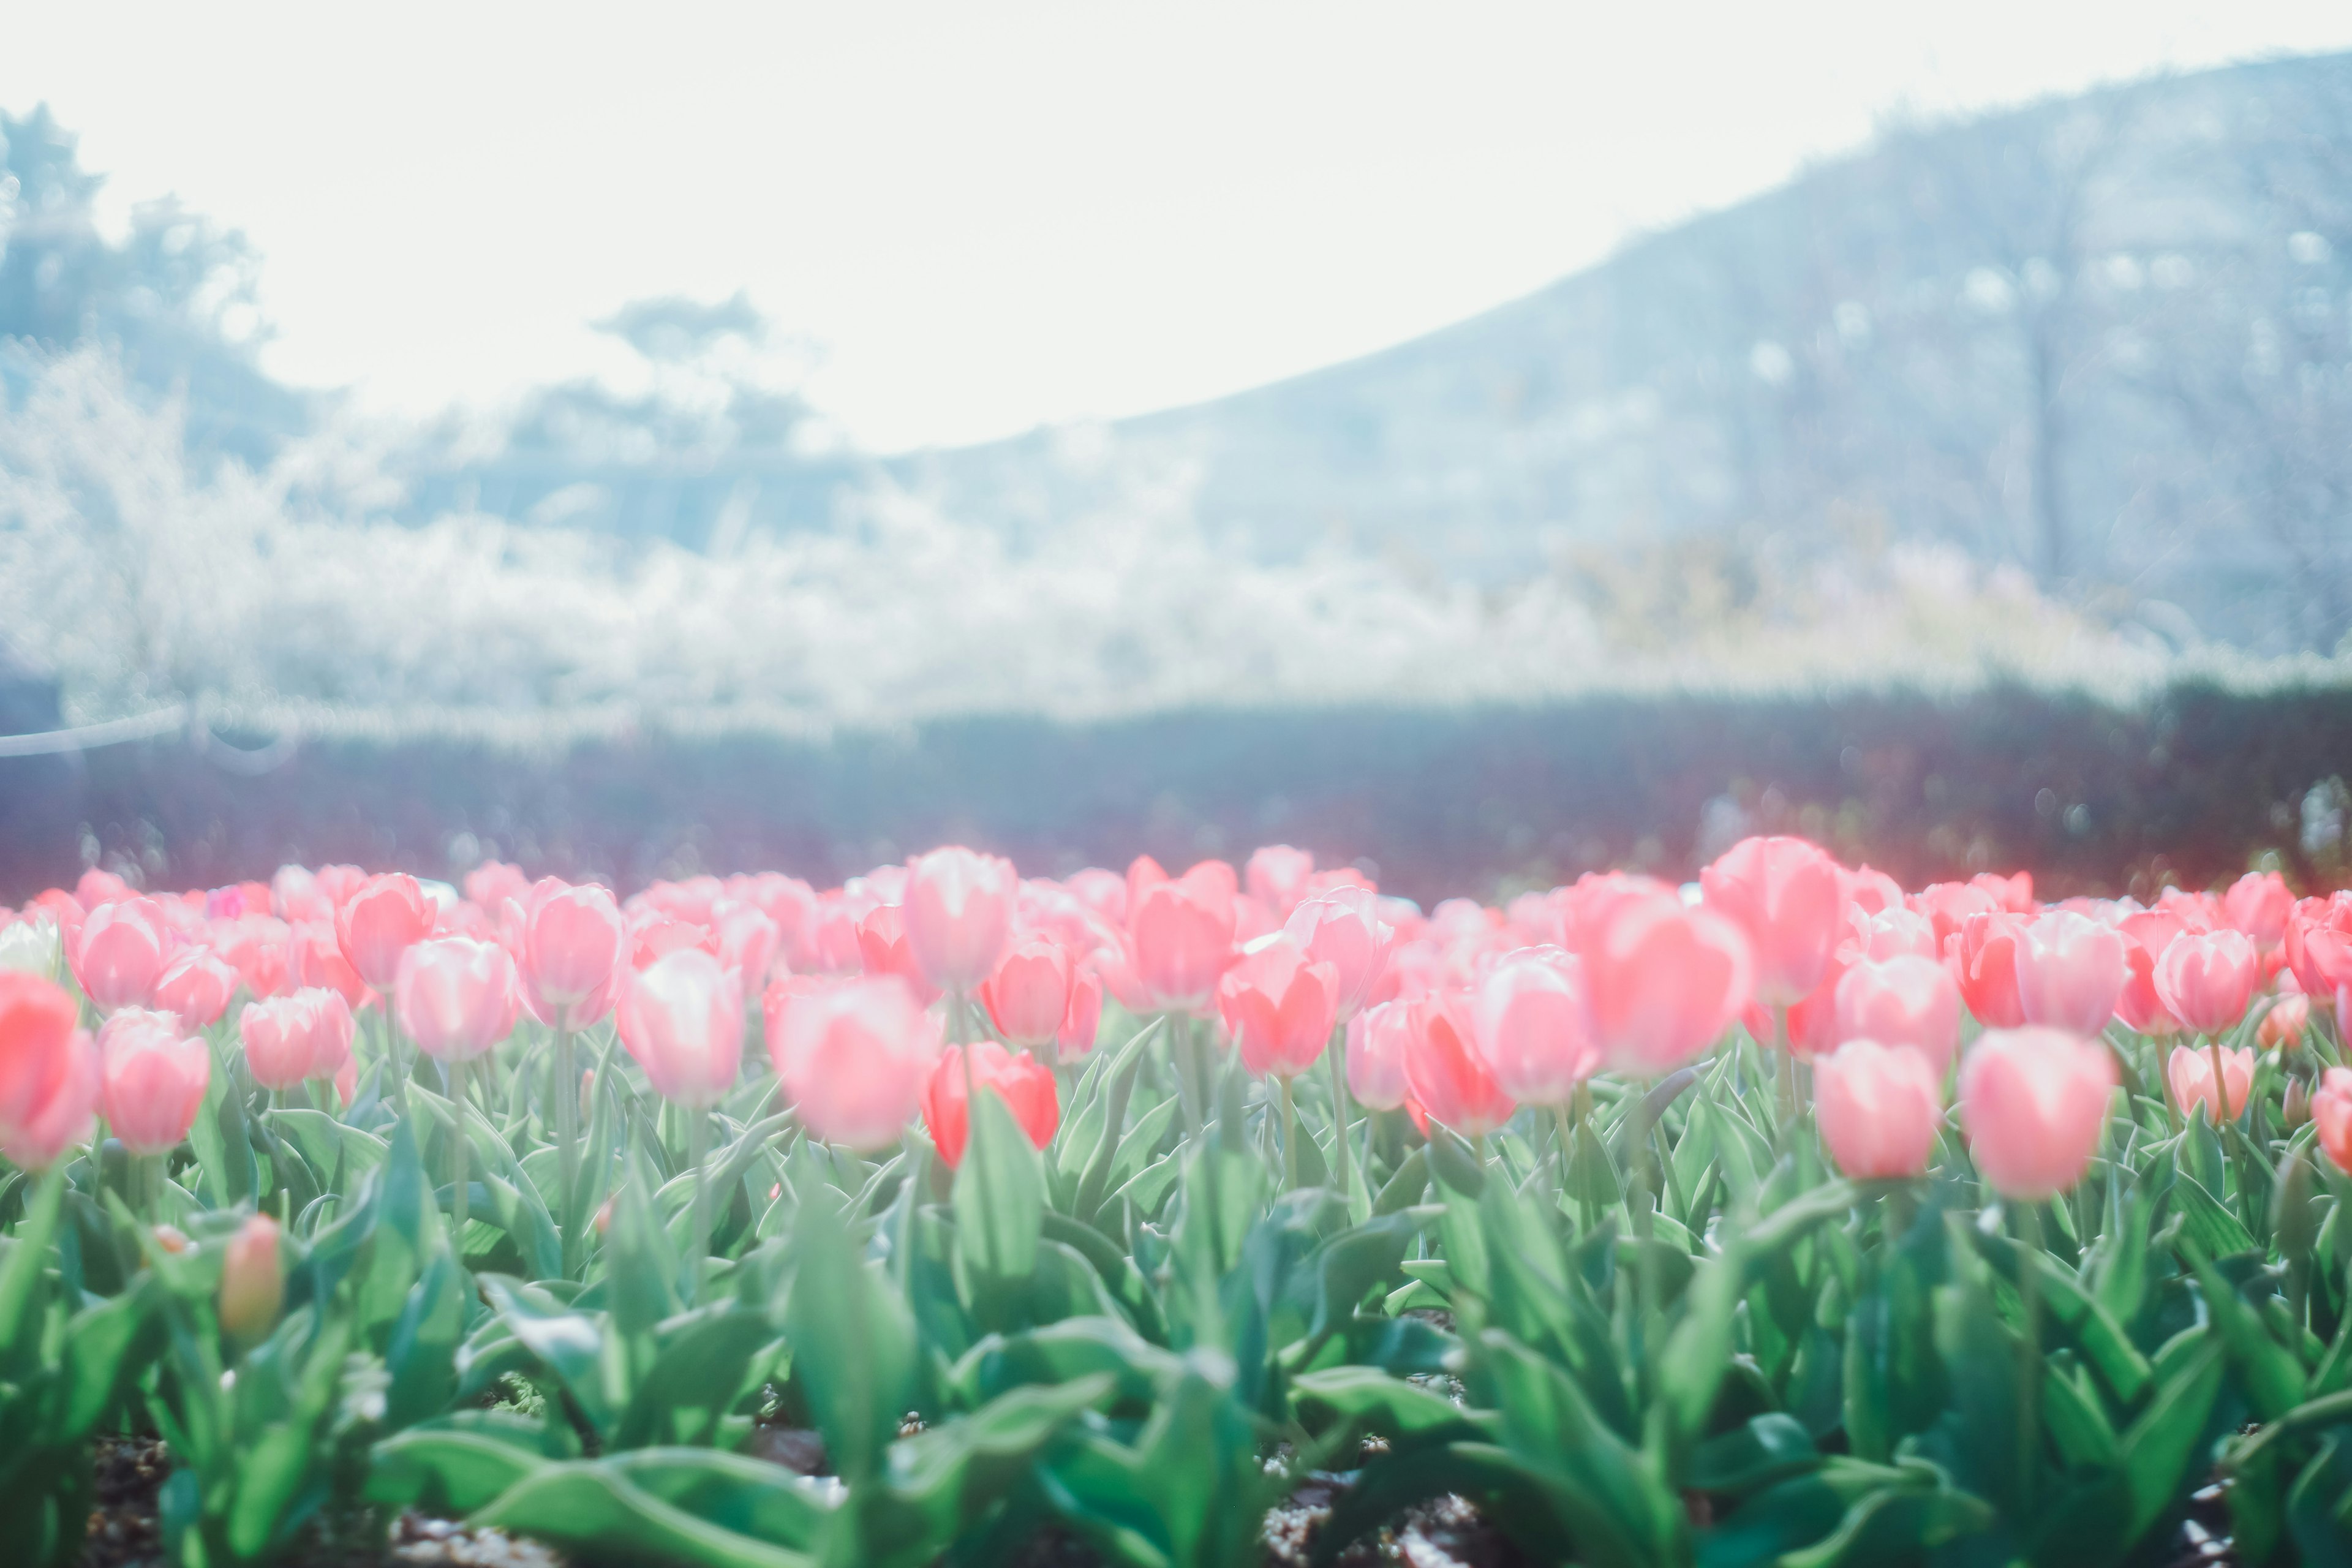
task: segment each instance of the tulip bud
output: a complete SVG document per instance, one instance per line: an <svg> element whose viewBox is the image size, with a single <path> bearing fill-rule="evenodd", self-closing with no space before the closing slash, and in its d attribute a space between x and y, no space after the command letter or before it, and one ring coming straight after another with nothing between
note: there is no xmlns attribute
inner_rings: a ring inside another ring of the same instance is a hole
<svg viewBox="0 0 2352 1568"><path fill-rule="evenodd" d="M2070 910L2043 914L2029 926L2015 955L2018 995L2024 1016L2031 1023L2095 1039L2113 1016L2127 975L2126 943L2120 933Z"/></svg>
<svg viewBox="0 0 2352 1568"><path fill-rule="evenodd" d="M1862 1180L1913 1177L1925 1172L1941 1119L1941 1068L1917 1049L1856 1038L1816 1061L1816 1104L1820 1132L1832 1157L1846 1175Z"/></svg>
<svg viewBox="0 0 2352 1568"><path fill-rule="evenodd" d="M2254 1055L2251 1047L2220 1051L2223 1079L2217 1096L2210 1049L2175 1046L2168 1060L2165 1072L2176 1105L2185 1117L2202 1105L2214 1123L2234 1120L2243 1109L2251 1089Z"/></svg>
<svg viewBox="0 0 2352 1568"><path fill-rule="evenodd" d="M905 931L913 963L924 980L940 990L969 991L992 973L1010 942L1012 915L1018 878L1010 861L958 847L936 849L913 862L905 892Z"/></svg>
<svg viewBox="0 0 2352 1568"><path fill-rule="evenodd" d="M2290 1133L2299 1129L2312 1119L2311 1092L2303 1079L2290 1077L2287 1081L2283 1097L2281 1118L2283 1128Z"/></svg>
<svg viewBox="0 0 2352 1568"><path fill-rule="evenodd" d="M2032 1203L2070 1189L2080 1181L2098 1146L2117 1075L2114 1059L2104 1047L2055 1028L1987 1031L1965 1055L1959 1075L1961 1118L1975 1162L1988 1183L2005 1196Z"/></svg>
<svg viewBox="0 0 2352 1568"><path fill-rule="evenodd" d="M1846 907L1844 879L1835 861L1811 842L1792 837L1752 837L1739 842L1701 874L1706 906L1738 926L1748 938L1752 959L1755 998L1768 1005L1786 1006L1801 1000L1820 984L1843 928Z"/></svg>
<svg viewBox="0 0 2352 1568"><path fill-rule="evenodd" d="M2259 956L2252 940L2236 930L2224 930L2203 933L2184 933L2174 938L2156 959L2153 974L2156 990L2168 1011L2190 1029L2209 1036L2221 1034L2241 1020L2251 999L2259 971Z"/></svg>
<svg viewBox="0 0 2352 1568"><path fill-rule="evenodd" d="M233 1341L248 1345L265 1337L275 1323L283 1302L284 1284L278 1252L279 1226L268 1214L257 1213L247 1218L228 1244L223 1262L218 1310L221 1331Z"/></svg>
<svg viewBox="0 0 2352 1568"><path fill-rule="evenodd" d="M158 1247L165 1253L175 1256L184 1255L192 1244L185 1234L169 1224L160 1224L152 1227L152 1234Z"/></svg>
<svg viewBox="0 0 2352 1568"><path fill-rule="evenodd" d="M2352 1174L2352 1068L2337 1068L2326 1069L2317 1089L2310 1096L2309 1111L2320 1145L2340 1170Z"/></svg>
<svg viewBox="0 0 2352 1568"><path fill-rule="evenodd" d="M29 973L46 979L55 979L62 952L57 924L46 915L37 916L29 914L0 928L0 969Z"/></svg>
<svg viewBox="0 0 2352 1568"><path fill-rule="evenodd" d="M2257 1031L2257 1040L2265 1048L2290 1047L2300 1045L2308 1026L2310 1008L2309 999L2297 991L2280 996L2264 1014Z"/></svg>
<svg viewBox="0 0 2352 1568"><path fill-rule="evenodd" d="M1058 1086L1052 1071L1024 1051L1014 1055L991 1040L966 1047L950 1047L938 1058L924 1089L921 1105L923 1121L944 1163L952 1169L959 1166L969 1138L966 1052L971 1054L969 1073L972 1087L1000 1095L1032 1143L1041 1151L1050 1143L1059 1122Z"/></svg>

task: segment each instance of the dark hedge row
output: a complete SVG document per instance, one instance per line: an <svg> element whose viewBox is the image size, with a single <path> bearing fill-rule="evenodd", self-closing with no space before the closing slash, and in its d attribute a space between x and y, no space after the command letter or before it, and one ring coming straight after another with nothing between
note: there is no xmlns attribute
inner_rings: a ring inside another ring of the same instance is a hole
<svg viewBox="0 0 2352 1568"><path fill-rule="evenodd" d="M1189 712L1080 726L1003 717L936 722L907 735L849 735L824 744L765 736L584 745L551 759L458 743L309 742L273 772L242 777L177 741L135 743L64 759L0 760L0 902L78 876L84 856L141 860L176 885L262 876L282 862L351 861L447 877L481 853L518 859L533 873L599 874L629 887L657 875L776 865L824 883L939 841L987 845L1041 872L1120 860L1142 848L1172 862L1284 840L1310 847L1328 863L1374 860L1383 886L1425 900L1628 863L1684 875L1741 830L1792 828L1914 885L1988 867L2030 867L2050 893L2144 891L2167 874L2200 885L2271 850L2306 886L2342 879L2341 843L2305 842L2303 803L2315 786L2352 773L2352 690L2319 689L2249 696L2187 684L2125 710L2084 697L2000 687L1947 700L1896 694L1776 700L1606 697L1538 708Z"/></svg>

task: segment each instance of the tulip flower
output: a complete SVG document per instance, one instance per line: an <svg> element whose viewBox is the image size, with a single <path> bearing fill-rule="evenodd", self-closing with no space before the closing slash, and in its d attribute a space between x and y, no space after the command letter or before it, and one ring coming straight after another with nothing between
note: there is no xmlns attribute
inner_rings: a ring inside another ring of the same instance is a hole
<svg viewBox="0 0 2352 1568"><path fill-rule="evenodd" d="M89 911L67 950L72 973L94 1007L101 1012L147 1006L170 953L169 923L162 909L153 900L133 897L98 905Z"/></svg>
<svg viewBox="0 0 2352 1568"><path fill-rule="evenodd" d="M1411 1094L1431 1119L1472 1140L1480 1140L1507 1121L1516 1110L1516 1103L1489 1073L1469 1043L1475 1032L1466 994L1445 991L1408 1005L1411 1023L1403 1053L1405 1076Z"/></svg>
<svg viewBox="0 0 2352 1568"><path fill-rule="evenodd" d="M1767 1006L1785 1007L1803 998L1818 985L1843 931L1846 908L1843 876L1836 862L1811 842L1792 837L1751 837L1738 844L1701 873L1706 905L1745 932L1753 959L1754 996Z"/></svg>
<svg viewBox="0 0 2352 1568"><path fill-rule="evenodd" d="M721 1100L738 1080L745 1010L740 977L708 952L694 947L668 953L633 977L614 1015L622 1044L645 1069L656 1093L691 1110L703 1111Z"/></svg>
<svg viewBox="0 0 2352 1568"><path fill-rule="evenodd" d="M2232 884L2221 898L2223 917L2231 927L2245 934L2261 951L2275 948L2281 944L2296 900L2278 872L2248 872Z"/></svg>
<svg viewBox="0 0 2352 1568"><path fill-rule="evenodd" d="M1471 1043L1479 1059L1504 1093L1521 1103L1561 1107L1602 1064L1601 1047L1593 1029L1580 960L1556 948L1525 949L1496 963L1475 991Z"/></svg>
<svg viewBox="0 0 2352 1568"><path fill-rule="evenodd" d="M266 916L238 918L225 928L215 928L214 942L221 956L236 969L240 982L256 1000L284 994L290 987L290 928L276 919Z"/></svg>
<svg viewBox="0 0 2352 1568"><path fill-rule="evenodd" d="M769 1048L779 1077L800 1118L815 1138L858 1150L879 1149L897 1140L917 1106L941 1047L939 1023L925 1012L903 980L888 975L828 983L791 996L782 1012L782 1028L769 1036Z"/></svg>
<svg viewBox="0 0 2352 1568"><path fill-rule="evenodd" d="M202 1030L217 1022L225 1014L239 983L238 971L208 947L194 946L183 949L163 969L155 985L152 1003L156 1008L174 1013L186 1029Z"/></svg>
<svg viewBox="0 0 2352 1568"><path fill-rule="evenodd" d="M1089 969L1081 967L1074 972L1065 1018L1056 1037L1057 1052L1061 1060L1069 1062L1090 1053L1096 1043L1105 987L1100 978Z"/></svg>
<svg viewBox="0 0 2352 1568"><path fill-rule="evenodd" d="M210 1049L201 1038L184 1037L182 1022L171 1013L127 1008L111 1016L97 1037L102 1068L101 1106L111 1132L133 1156L162 1154L184 1142L205 1099L212 1063Z"/></svg>
<svg viewBox="0 0 2352 1568"><path fill-rule="evenodd" d="M63 953L58 925L47 916L28 913L0 926L0 970L29 973L47 979L56 978Z"/></svg>
<svg viewBox="0 0 2352 1568"><path fill-rule="evenodd" d="M1753 992L1753 963L1743 930L1706 907L1686 908L1671 893L1621 900L1608 910L1604 925L1583 952L1585 979L1596 1036L1610 1066L1632 1078L1659 1077L1711 1045L1746 1007Z"/></svg>
<svg viewBox="0 0 2352 1568"><path fill-rule="evenodd" d="M1394 1110L1404 1105L1409 1088L1404 1067L1406 1049L1413 1027L1412 1001L1401 1000L1375 1004L1349 1022L1346 1037L1348 1090L1359 1103L1376 1110Z"/></svg>
<svg viewBox="0 0 2352 1568"><path fill-rule="evenodd" d="M2042 915L2028 926L2015 954L2019 1006L2030 1023L2087 1037L2097 1037L2113 1016L2127 973L2124 939L2115 931L2077 913L2060 911Z"/></svg>
<svg viewBox="0 0 2352 1568"><path fill-rule="evenodd" d="M1998 900L1982 889L1965 883L1938 883L1930 885L1906 900L1908 907L1929 919L1940 949L1948 952L1950 942L1973 916L1983 913L2011 913Z"/></svg>
<svg viewBox="0 0 2352 1568"><path fill-rule="evenodd" d="M531 880L517 866L488 859L465 874L461 884L466 900L485 910L495 910L510 900L520 902L530 896Z"/></svg>
<svg viewBox="0 0 2352 1568"><path fill-rule="evenodd" d="M229 1242L224 1255L218 1300L218 1321L223 1334L234 1342L249 1346L266 1337L275 1324L283 1304L284 1280L279 1257L279 1226L268 1214L257 1213L247 1217Z"/></svg>
<svg viewBox="0 0 2352 1568"><path fill-rule="evenodd" d="M1814 1062L1816 1113L1820 1133L1836 1164L1852 1179L1912 1178L1925 1172L1942 1118L1941 1093L1943 1068L1925 1052L1906 1045L1889 1045L1855 1037Z"/></svg>
<svg viewBox="0 0 2352 1568"><path fill-rule="evenodd" d="M2287 962L2305 994L2321 999L2334 995L2340 988L2352 984L2352 890L2344 890L2325 899L2306 899L2296 905L2286 922L2282 942Z"/></svg>
<svg viewBox="0 0 2352 1568"><path fill-rule="evenodd" d="M2218 1036L2241 1021L2252 998L2259 970L2259 957L2253 941L2240 931L2225 929L2201 934L2185 933L2175 938L2156 959L2152 980L2167 1009L2188 1027L2202 1035Z"/></svg>
<svg viewBox="0 0 2352 1568"><path fill-rule="evenodd" d="M1034 1146L1042 1150L1049 1144L1060 1121L1057 1083L1052 1071L1024 1050L1015 1054L989 1040L967 1046L948 1047L930 1068L922 1091L920 1109L924 1123L943 1161L951 1169L960 1167L969 1137L969 1091L974 1088L1000 1095Z"/></svg>
<svg viewBox="0 0 2352 1568"><path fill-rule="evenodd" d="M1244 880L1248 895L1276 912L1277 918L1285 918L1306 895L1315 868L1313 854L1286 845L1264 846L1254 852L1244 867Z"/></svg>
<svg viewBox="0 0 2352 1568"><path fill-rule="evenodd" d="M1918 1050L1934 1069L1938 1082L1958 1042L1960 1001L1958 989L1945 966L1927 957L1906 953L1881 961L1858 963L1848 970L1839 983L1835 1005L1842 1040L1872 1040L1885 1046L1904 1046Z"/></svg>
<svg viewBox="0 0 2352 1568"><path fill-rule="evenodd" d="M564 1036L586 1029L609 1013L627 975L628 931L610 892L598 885L569 886L554 879L545 879L532 888L523 912L520 947L516 955L524 1004L534 1018Z"/></svg>
<svg viewBox="0 0 2352 1568"><path fill-rule="evenodd" d="M1290 1079L1314 1066L1328 1042L1336 1019L1339 981L1334 965L1311 962L1297 942L1277 934L1237 961L1219 981L1218 1007L1248 1070L1255 1075Z"/></svg>
<svg viewBox="0 0 2352 1568"><path fill-rule="evenodd" d="M400 873L387 873L370 878L335 910L335 931L341 952L352 970L370 988L387 993L395 982L401 955L410 947L434 934L438 908L414 877Z"/></svg>
<svg viewBox="0 0 2352 1568"><path fill-rule="evenodd" d="M2147 912L2126 918L2116 928L2125 943L2126 976L2116 1005L2115 1016L2136 1033L2159 1037L2178 1034L2182 1026L2179 1020L2166 1007L2155 982L2156 955L2179 934L2178 924L2160 914Z"/></svg>
<svg viewBox="0 0 2352 1568"><path fill-rule="evenodd" d="M912 993L926 1005L938 998L941 990L930 982L914 958L912 947L906 934L904 909L896 905L879 905L868 912L856 925L856 942L864 973L870 975L895 975L904 980Z"/></svg>
<svg viewBox="0 0 2352 1568"><path fill-rule="evenodd" d="M1034 1050L1057 1041L1068 1015L1073 985L1073 964L1062 943L1049 936L1034 935L1024 938L1007 952L990 976L977 987L978 997L998 1033L1015 1048Z"/></svg>
<svg viewBox="0 0 2352 1568"><path fill-rule="evenodd" d="M2308 1026L2310 1010L2308 998L2298 991L2280 995L2265 1013L2257 1032L2258 1042L2265 1048L2299 1046Z"/></svg>
<svg viewBox="0 0 2352 1568"><path fill-rule="evenodd" d="M1285 923L1284 931L1306 952L1312 962L1331 963L1339 978L1339 1021L1345 1023L1369 1004L1386 970L1394 941L1394 929L1381 918L1378 896L1358 887L1339 886L1295 904Z"/></svg>
<svg viewBox="0 0 2352 1568"><path fill-rule="evenodd" d="M1960 1118L1978 1169L1995 1190L2012 1199L2035 1203L2070 1189L2080 1181L2099 1144L2117 1076L2113 1058L2103 1046L2062 1030L2035 1026L2013 1030L1991 1030L1979 1037L1963 1058L1959 1075Z"/></svg>
<svg viewBox="0 0 2352 1568"><path fill-rule="evenodd" d="M521 1003L514 962L505 949L493 942L456 936L428 939L405 952L394 987L394 1010L402 1029L428 1055L450 1062L464 1062L480 1056L512 1033Z"/></svg>
<svg viewBox="0 0 2352 1568"><path fill-rule="evenodd" d="M2309 1114L2315 1126L2317 1142L2340 1171L2352 1174L2352 1068L2335 1067L2326 1069L2309 1101Z"/></svg>
<svg viewBox="0 0 2352 1568"><path fill-rule="evenodd" d="M341 994L349 1008L362 1008L374 994L344 955L336 931L331 923L318 922L294 926L288 946L290 983L297 988L324 988Z"/></svg>
<svg viewBox="0 0 2352 1568"><path fill-rule="evenodd" d="M297 998L308 998L314 1013L313 1054L310 1076L332 1080L341 1079L352 1066L356 1020L341 993L326 988L307 988L295 994Z"/></svg>
<svg viewBox="0 0 2352 1568"><path fill-rule="evenodd" d="M87 1140L102 1086L102 1071L97 1048L88 1033L79 1028L79 1009L71 994L50 980L13 971L0 973L0 1153L26 1170L47 1170L69 1148Z"/></svg>
<svg viewBox="0 0 2352 1568"><path fill-rule="evenodd" d="M1944 952L1971 1016L1986 1028L2016 1028L2027 1022L2018 994L2016 956L2024 936L2024 922L2003 911L1986 910L1969 914L1945 942Z"/></svg>
<svg viewBox="0 0 2352 1568"><path fill-rule="evenodd" d="M1018 878L1011 862L957 846L935 850L911 863L904 900L906 936L914 964L926 982L942 991L966 993L989 976L1008 946Z"/></svg>
<svg viewBox="0 0 2352 1568"><path fill-rule="evenodd" d="M2185 1117L2201 1105L2214 1122L2235 1120L2244 1108L2251 1089L2255 1056L2251 1047L2232 1050L2213 1047L2174 1047L2166 1062L2166 1079L2175 1104ZM2221 1079L2221 1104L2216 1105L2216 1057Z"/></svg>
<svg viewBox="0 0 2352 1568"><path fill-rule="evenodd" d="M1206 861L1180 879L1151 883L1131 896L1129 935L1135 979L1155 1010L1197 1013L1205 1009L1216 994L1217 984L1232 960L1235 919L1229 868L1222 879L1210 868L1223 864Z"/></svg>
<svg viewBox="0 0 2352 1568"><path fill-rule="evenodd" d="M276 1091L289 1090L312 1076L320 1016L316 997L332 993L307 992L247 1003L240 1012L238 1026L249 1073L258 1085Z"/></svg>

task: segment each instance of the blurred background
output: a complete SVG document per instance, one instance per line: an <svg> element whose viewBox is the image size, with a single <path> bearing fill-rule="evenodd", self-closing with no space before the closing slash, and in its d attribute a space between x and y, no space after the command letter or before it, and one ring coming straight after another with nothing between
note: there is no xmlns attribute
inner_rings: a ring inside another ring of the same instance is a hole
<svg viewBox="0 0 2352 1568"><path fill-rule="evenodd" d="M2352 709L2352 14L2335 5L1998 4L1655 7L1638 18L1559 6L869 6L54 8L16 20L0 71L0 903L99 865L153 886L206 885L332 859L448 877L488 857L615 881L769 867L830 881L951 837L1003 850L1040 873L1295 842L1418 899L1547 886L1606 863L1680 874L1750 829L1801 831L1911 880L2028 866L2051 891L2137 892L2273 864L2308 888L2345 879Z"/></svg>

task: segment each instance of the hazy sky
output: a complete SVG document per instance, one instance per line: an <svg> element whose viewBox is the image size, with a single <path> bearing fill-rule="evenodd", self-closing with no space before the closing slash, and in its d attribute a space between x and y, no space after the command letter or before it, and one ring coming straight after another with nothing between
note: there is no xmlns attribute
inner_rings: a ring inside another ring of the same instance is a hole
<svg viewBox="0 0 2352 1568"><path fill-rule="evenodd" d="M19 113L46 99L110 181L110 213L169 191L247 233L264 253L270 368L294 381L355 385L370 407L421 412L614 363L583 323L636 295L750 293L784 328L823 345L812 395L858 442L883 448L950 442L1201 399L1372 350L1528 291L1598 257L1629 232L1737 199L1865 138L1885 114L2003 103L2152 70L2352 44L2352 5L2278 0L1988 0L1756 5L1091 4L531 5L485 4L132 5L15 2L0 36L0 103Z"/></svg>

